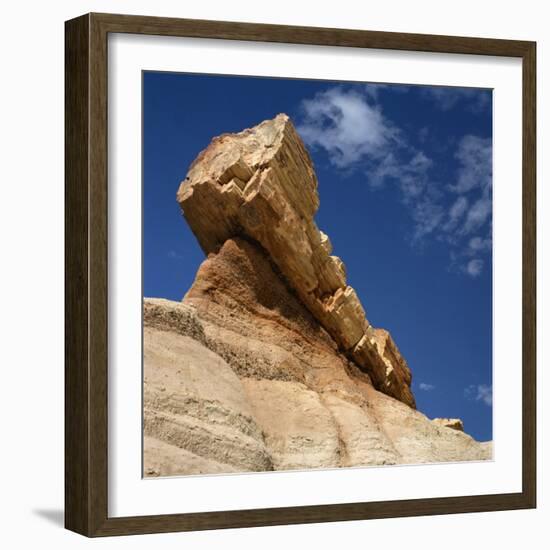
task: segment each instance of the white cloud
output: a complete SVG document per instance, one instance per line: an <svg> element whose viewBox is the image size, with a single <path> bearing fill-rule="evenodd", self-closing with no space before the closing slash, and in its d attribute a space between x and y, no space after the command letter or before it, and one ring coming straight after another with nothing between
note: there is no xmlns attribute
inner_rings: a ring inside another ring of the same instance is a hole
<svg viewBox="0 0 550 550"><path fill-rule="evenodd" d="M466 212L468 208L469 202L467 198L463 196L459 196L455 201L450 208L448 214L448 218L443 227L443 231L450 232L454 231Z"/></svg>
<svg viewBox="0 0 550 550"><path fill-rule="evenodd" d="M379 92L382 90L388 91L393 93L404 94L410 91L411 87L403 84L395 84L373 83L366 83L364 89L365 93L373 99L377 100L379 96Z"/></svg>
<svg viewBox="0 0 550 550"><path fill-rule="evenodd" d="M480 400L488 406L492 406L493 400L492 387L484 385L479 385L477 388L477 393L476 400Z"/></svg>
<svg viewBox="0 0 550 550"><path fill-rule="evenodd" d="M473 259L468 261L466 265L465 270L467 274L473 277L478 277L482 273L484 262L482 259Z"/></svg>
<svg viewBox="0 0 550 550"><path fill-rule="evenodd" d="M418 137L421 142L425 142L427 139L429 135L429 131L428 127L424 126L418 132Z"/></svg>
<svg viewBox="0 0 550 550"><path fill-rule="evenodd" d="M387 153L377 166L372 168L368 174L369 183L373 186L378 187L384 184L387 179L391 179L397 182L403 195L404 202L414 201L422 196L429 182L427 177L427 173L433 162L422 152L410 150L409 153L410 158L406 160L398 158L395 152L389 151Z"/></svg>
<svg viewBox="0 0 550 550"><path fill-rule="evenodd" d="M470 385L464 390L464 394L466 398L471 400L480 401L488 406L492 406L493 402L492 386L481 384L479 385Z"/></svg>
<svg viewBox="0 0 550 550"><path fill-rule="evenodd" d="M492 246L492 242L490 238L484 239L478 236L471 238L468 244L469 249L475 252L485 251L490 250Z"/></svg>
<svg viewBox="0 0 550 550"><path fill-rule="evenodd" d="M397 129L384 118L380 109L373 101L369 102L366 96L353 91L346 91L338 86L318 94L312 99L303 101L304 120L297 128L302 137L310 146L324 148L327 152L331 163L340 168L345 168L364 160L383 160L390 153L390 148L399 142Z"/></svg>
<svg viewBox="0 0 550 550"><path fill-rule="evenodd" d="M377 100L379 96L379 92L382 90L386 90L390 88L390 86L386 84L378 83L366 83L364 89L366 94L373 99Z"/></svg>
<svg viewBox="0 0 550 550"><path fill-rule="evenodd" d="M479 256L490 251L492 247L490 231L492 212L492 144L490 138L482 138L466 134L460 141L455 156L459 163L459 167L455 184L449 185L449 190L458 196L450 208L445 222L442 227L443 231L447 234L447 242L454 244L458 247L454 257L459 262L474 255L478 258L467 260L459 269L473 277L479 276L483 270L484 262ZM486 233L489 225L489 236L484 238L474 234L478 232ZM465 238L469 240L464 243Z"/></svg>
<svg viewBox="0 0 550 550"><path fill-rule="evenodd" d="M430 384L421 382L419 385L419 389L425 391L431 391L435 389L435 385Z"/></svg>
<svg viewBox="0 0 550 550"><path fill-rule="evenodd" d="M457 182L451 186L452 190L458 193L463 193L479 187L483 192L490 190L492 182L492 143L490 138L483 138L471 135L466 135L460 141L455 156L461 165L458 176Z"/></svg>
<svg viewBox="0 0 550 550"><path fill-rule="evenodd" d="M479 258L480 255L489 251L492 249L492 240L490 236L485 238L478 236L470 238L470 239L465 250L463 251L462 256L468 258L472 258L466 262L463 270L469 275L473 277L476 277L480 275L485 264L484 260Z"/></svg>
<svg viewBox="0 0 550 550"><path fill-rule="evenodd" d="M427 236L431 234L439 227L444 214L444 208L428 197L424 197L424 198L414 203L412 207L412 217L415 223L415 231L413 237L413 242L417 242Z"/></svg>
<svg viewBox="0 0 550 550"><path fill-rule="evenodd" d="M478 113L490 107L491 103L491 92L488 90L482 90L471 88L450 87L438 86L429 86L421 88L421 95L427 99L433 101L437 108L443 111L449 111L459 104L465 103L467 109L474 113Z"/></svg>
<svg viewBox="0 0 550 550"><path fill-rule="evenodd" d="M467 235L481 228L489 218L492 212L492 200L488 197L481 197L476 201L468 211L463 225L460 230L461 234Z"/></svg>

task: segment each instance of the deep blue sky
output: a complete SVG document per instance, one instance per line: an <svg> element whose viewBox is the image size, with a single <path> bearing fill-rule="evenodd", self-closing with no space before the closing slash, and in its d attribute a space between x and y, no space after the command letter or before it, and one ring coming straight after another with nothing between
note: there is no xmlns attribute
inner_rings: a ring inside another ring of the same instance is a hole
<svg viewBox="0 0 550 550"><path fill-rule="evenodd" d="M284 111L291 117L310 150L318 177L321 206L316 219L318 226L330 236L336 254L346 263L349 284L355 288L373 325L389 329L411 368L418 408L430 417L462 417L467 432L480 440L492 439L492 289L491 218L492 98L489 90L314 81L146 72L143 76L143 190L144 296L180 300L191 284L204 255L180 213L175 194L193 159L217 134L240 131Z"/></svg>

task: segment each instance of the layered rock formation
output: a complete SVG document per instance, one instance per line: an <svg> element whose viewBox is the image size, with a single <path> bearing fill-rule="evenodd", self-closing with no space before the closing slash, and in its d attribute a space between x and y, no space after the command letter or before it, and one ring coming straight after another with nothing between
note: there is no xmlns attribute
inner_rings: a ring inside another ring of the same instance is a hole
<svg viewBox="0 0 550 550"><path fill-rule="evenodd" d="M329 238L318 230L312 218L318 206L315 177L309 156L287 117L282 115L251 130L215 139L195 162L177 195L185 216L208 256L200 267L193 284L181 303L158 299L144 300L144 474L148 476L319 468L489 459L492 445L477 442L461 431L456 420L440 419L432 421L415 409L408 366L388 332L371 326L355 293L346 283L343 263L331 253Z"/></svg>
<svg viewBox="0 0 550 550"><path fill-rule="evenodd" d="M256 244L237 238L226 241L217 254L211 254L200 267L193 285L181 303L148 298L144 303L144 390L145 472L147 476L361 466L487 459L491 453L490 445L480 444L464 433L428 419L420 412L374 388L369 376L341 352L334 341L287 285L265 252Z"/></svg>
<svg viewBox="0 0 550 550"><path fill-rule="evenodd" d="M206 254L217 252L222 244L232 237L247 237L261 245L305 306L333 338L341 350L351 357L358 366L369 373L376 388L414 407L414 398L410 390L411 372L388 332L375 329L367 320L364 309L353 288L346 284L345 267L340 259L332 254L330 239L317 228L313 218L319 206L316 177L310 157L287 115L282 114L238 134L226 134L214 139L193 163L177 194L177 199L192 230Z"/></svg>

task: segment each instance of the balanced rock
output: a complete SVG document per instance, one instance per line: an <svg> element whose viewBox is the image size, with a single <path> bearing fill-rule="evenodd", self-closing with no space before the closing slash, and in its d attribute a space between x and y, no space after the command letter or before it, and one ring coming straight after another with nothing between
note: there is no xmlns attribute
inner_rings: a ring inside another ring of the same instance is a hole
<svg viewBox="0 0 550 550"><path fill-rule="evenodd" d="M328 236L318 229L313 218L319 206L316 177L310 156L287 115L281 114L274 118L237 134L225 134L215 138L193 163L177 194L178 201L185 217L206 254L217 253L225 242L234 238L243 238L260 245L283 278L312 316L330 335L340 350L370 377L376 389L414 408L415 403L411 388L411 372L389 333L371 326L355 290L347 284L345 266L338 256L332 255L332 246Z"/></svg>

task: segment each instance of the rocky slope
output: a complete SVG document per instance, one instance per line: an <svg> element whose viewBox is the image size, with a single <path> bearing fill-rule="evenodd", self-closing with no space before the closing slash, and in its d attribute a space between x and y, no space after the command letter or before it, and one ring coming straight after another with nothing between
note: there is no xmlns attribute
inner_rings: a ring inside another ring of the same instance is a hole
<svg viewBox="0 0 550 550"><path fill-rule="evenodd" d="M144 474L148 476L295 469L489 459L492 445L477 442L462 431L462 423L456 419L429 419L415 409L410 371L388 331L372 328L353 289L346 284L344 264L331 253L329 238L317 229L313 217L319 205L312 162L287 116L282 115L239 134L221 136L199 155L177 195L185 217L208 256L199 269L194 282L181 303L158 299L144 300Z"/></svg>

